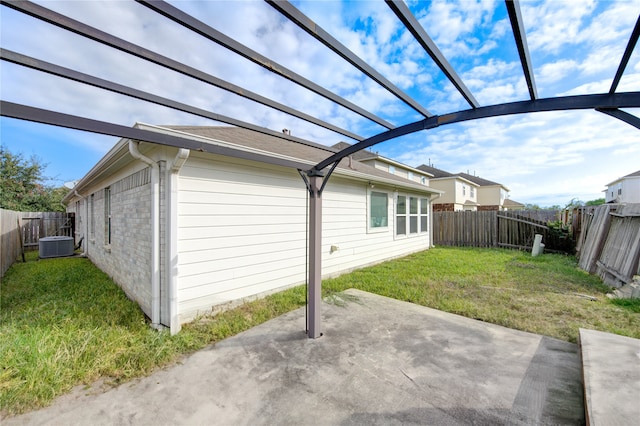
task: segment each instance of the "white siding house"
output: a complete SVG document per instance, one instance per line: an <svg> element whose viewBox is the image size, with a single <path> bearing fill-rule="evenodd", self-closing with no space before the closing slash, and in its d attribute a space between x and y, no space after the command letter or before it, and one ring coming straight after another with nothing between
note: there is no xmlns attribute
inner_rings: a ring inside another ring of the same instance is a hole
<svg viewBox="0 0 640 426"><path fill-rule="evenodd" d="M606 185L608 187L605 191L605 203L640 203L640 170L635 172L617 179Z"/></svg>
<svg viewBox="0 0 640 426"><path fill-rule="evenodd" d="M69 211L75 211L80 224L75 239L84 238L83 251L95 264L113 278L153 321L154 325L170 327L173 332L198 315L216 311L252 298L304 283L306 266L307 189L297 170L267 163L122 139L76 186L65 198ZM337 275L360 267L430 248L430 197L439 193L417 182L391 175L356 161L343 160L329 181L323 193L322 273L325 277ZM312 166L337 150L311 143L304 144L232 127L160 127L138 124L140 128L188 137L209 144L285 158L295 158Z"/></svg>

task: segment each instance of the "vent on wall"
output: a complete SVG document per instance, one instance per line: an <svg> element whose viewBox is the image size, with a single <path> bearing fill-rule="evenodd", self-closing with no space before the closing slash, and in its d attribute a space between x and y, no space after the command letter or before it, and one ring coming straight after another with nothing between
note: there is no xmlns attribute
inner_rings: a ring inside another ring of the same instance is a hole
<svg viewBox="0 0 640 426"><path fill-rule="evenodd" d="M44 258L61 257L73 255L74 249L74 240L72 237L62 236L54 236L52 237L47 237L39 239L39 257Z"/></svg>

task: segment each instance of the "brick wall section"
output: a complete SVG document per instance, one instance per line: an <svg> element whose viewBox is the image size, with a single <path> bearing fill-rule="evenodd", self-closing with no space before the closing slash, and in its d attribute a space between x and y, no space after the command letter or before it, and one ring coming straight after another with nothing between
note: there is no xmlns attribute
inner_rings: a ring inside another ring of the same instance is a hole
<svg viewBox="0 0 640 426"><path fill-rule="evenodd" d="M454 211L454 204L452 203L441 203L439 204L433 203L432 206L434 212L447 211Z"/></svg>
<svg viewBox="0 0 640 426"><path fill-rule="evenodd" d="M479 211L498 211L500 210L498 205L486 205L484 206L478 206L477 209Z"/></svg>
<svg viewBox="0 0 640 426"><path fill-rule="evenodd" d="M116 182L110 186L111 198L111 245L106 245L105 206L105 192L103 188L94 193L94 216L90 219L95 221L95 237L90 240L89 257L98 267L106 273L124 290L128 297L137 302L145 314L151 315L151 198L150 169L146 168Z"/></svg>

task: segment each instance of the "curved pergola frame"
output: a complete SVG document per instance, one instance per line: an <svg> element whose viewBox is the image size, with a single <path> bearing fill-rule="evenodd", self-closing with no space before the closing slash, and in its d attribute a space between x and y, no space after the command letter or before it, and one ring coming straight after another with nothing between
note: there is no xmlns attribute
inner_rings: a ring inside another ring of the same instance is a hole
<svg viewBox="0 0 640 426"><path fill-rule="evenodd" d="M539 99L518 0L504 0L529 95L529 100L485 106L481 106L447 59L402 0L384 0L388 6L465 100L471 108L435 116L421 104L399 88L287 1L264 0L292 22L423 117L420 121L398 126L315 83L216 30L202 21L163 1L135 0L140 4L273 73L383 127L385 131L366 137L263 96L207 73L28 1L0 0L2 5L89 39L199 81L353 139L356 143L328 157L312 167L304 163L206 145L192 140L0 100L0 115L13 118L102 134L215 153L274 164L299 170L309 191L309 276L308 337L320 337L322 191L340 160L358 151L398 137L450 124L492 117L548 111L579 110L594 110L618 119L640 129L640 118L619 109L640 107L640 92L617 92L618 85L640 36L640 16L636 22L608 93ZM0 60L183 112L301 143L309 143L302 139L247 122L86 74L0 47Z"/></svg>

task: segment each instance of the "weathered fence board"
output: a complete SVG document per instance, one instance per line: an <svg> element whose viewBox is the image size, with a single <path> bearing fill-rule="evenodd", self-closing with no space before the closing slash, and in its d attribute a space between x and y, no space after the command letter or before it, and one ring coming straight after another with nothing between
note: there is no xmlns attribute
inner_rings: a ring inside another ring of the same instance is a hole
<svg viewBox="0 0 640 426"><path fill-rule="evenodd" d="M607 204L583 212L582 223L582 229L579 239L579 265L582 269L591 273L597 273L607 285L618 287L632 281L633 275L639 273L640 253L640 204Z"/></svg>
<svg viewBox="0 0 640 426"><path fill-rule="evenodd" d="M630 282L633 276L638 270L638 260L640 256L640 217L628 217L612 215L610 228L600 256L596 264L596 270L598 275L602 278L604 282L614 287L618 287Z"/></svg>
<svg viewBox="0 0 640 426"><path fill-rule="evenodd" d="M556 220L559 216L557 212L544 212L536 211L532 214L528 211L475 211L461 211L457 212L433 212L433 221L434 244L450 246L499 247L515 248L528 250L532 248L535 233L543 234L543 239L549 250L563 251L564 247L561 241L556 241L549 231L547 221L539 220L541 218Z"/></svg>
<svg viewBox="0 0 640 426"><path fill-rule="evenodd" d="M596 262L599 258L609 229L610 221L610 215L611 205L603 205L593 211L592 217L583 224L582 233L586 235L581 238L583 241L579 255L579 264L580 268L590 273L595 273L596 269Z"/></svg>
<svg viewBox="0 0 640 426"><path fill-rule="evenodd" d="M0 209L0 227L2 231L2 238L0 242L0 277L4 276L9 267L14 263L25 248L36 249L38 248L40 238L51 236L74 236L75 228L75 213L57 212L18 212Z"/></svg>
<svg viewBox="0 0 640 426"><path fill-rule="evenodd" d="M21 213L15 211L0 209L0 278L3 277L5 273L16 260L21 252L20 221Z"/></svg>

